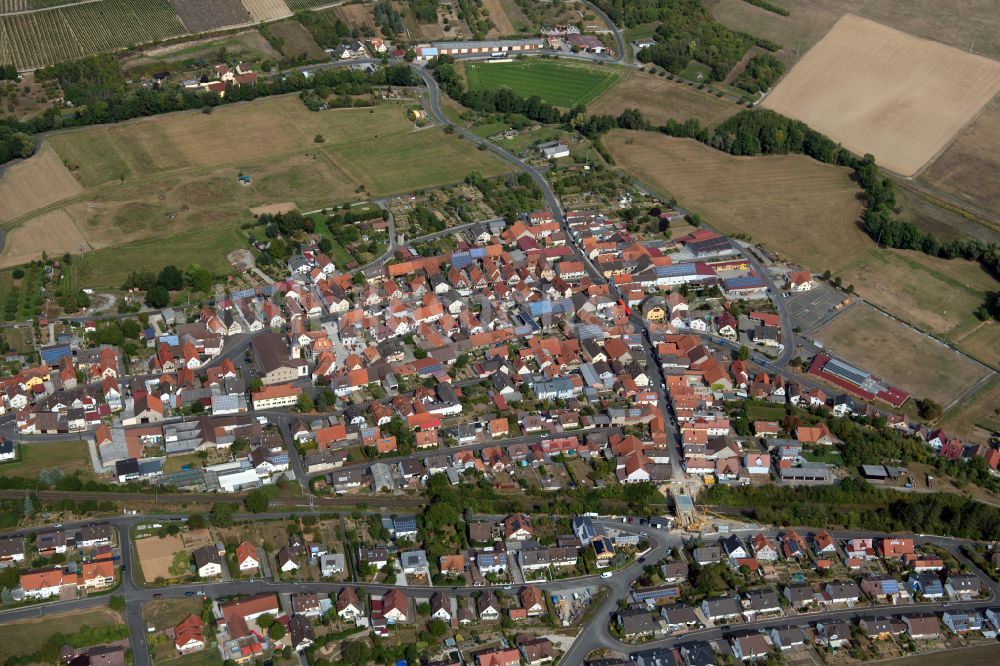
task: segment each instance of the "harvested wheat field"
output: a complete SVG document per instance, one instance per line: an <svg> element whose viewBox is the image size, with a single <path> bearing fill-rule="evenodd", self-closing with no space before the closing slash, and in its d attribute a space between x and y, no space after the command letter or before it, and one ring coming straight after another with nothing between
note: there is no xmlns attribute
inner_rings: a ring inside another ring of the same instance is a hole
<svg viewBox="0 0 1000 666"><path fill-rule="evenodd" d="M50 146L43 145L42 149L32 157L7 169L0 177L0 222L9 221L32 211L81 192L82 188L69 170L65 167L60 158Z"/></svg>
<svg viewBox="0 0 1000 666"><path fill-rule="evenodd" d="M979 117L960 134L957 138L921 175L921 179L936 188L964 199L976 206L985 208L1000 215L1000 97L997 97Z"/></svg>
<svg viewBox="0 0 1000 666"><path fill-rule="evenodd" d="M283 0L242 0L242 2L253 18L255 22L263 22L290 16L292 13Z"/></svg>
<svg viewBox="0 0 1000 666"><path fill-rule="evenodd" d="M35 217L15 228L6 239L6 244L10 245L10 250L0 255L0 268L27 263L41 256L43 251L53 255L60 255L66 252L76 254L91 247L84 236L64 209L60 208Z"/></svg>
<svg viewBox="0 0 1000 666"><path fill-rule="evenodd" d="M991 372L933 339L908 327L865 304L861 304L850 308L814 333L835 354L920 398L929 398L946 406Z"/></svg>
<svg viewBox="0 0 1000 666"><path fill-rule="evenodd" d="M702 125L713 126L739 111L740 107L732 103L726 102L710 94L656 75L629 69L622 73L617 83L587 107L590 113L618 115L627 108L637 108L644 117L656 125L661 125L670 119L682 122L692 118L697 119Z"/></svg>
<svg viewBox="0 0 1000 666"><path fill-rule="evenodd" d="M618 165L661 194L676 196L682 206L700 214L712 225L727 233L743 233L789 260L819 271L834 267L855 254L871 249L871 242L856 225L862 206L857 199L858 187L851 181L848 169L823 164L802 155L735 157L708 147L696 141L647 132L612 130L603 141Z"/></svg>
<svg viewBox="0 0 1000 666"><path fill-rule="evenodd" d="M1000 63L931 41L920 39L857 16L845 15L802 59L765 99L763 106L801 120L859 154L873 153L882 166L904 175L911 176L936 156L1000 91Z"/></svg>

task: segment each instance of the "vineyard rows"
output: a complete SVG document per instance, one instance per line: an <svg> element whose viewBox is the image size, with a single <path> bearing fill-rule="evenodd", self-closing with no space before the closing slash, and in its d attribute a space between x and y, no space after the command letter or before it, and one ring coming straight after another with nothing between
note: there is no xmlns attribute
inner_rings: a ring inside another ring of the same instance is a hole
<svg viewBox="0 0 1000 666"><path fill-rule="evenodd" d="M285 4L294 12L299 10L312 8L317 6L333 4L334 0L285 0Z"/></svg>
<svg viewBox="0 0 1000 666"><path fill-rule="evenodd" d="M130 45L149 42L185 33L185 29L167 0L104 0L26 14L0 15L0 62L11 62L21 69L31 69L92 54L107 52ZM17 0L0 0L0 2L11 3ZM48 0L29 0L33 2L44 2Z"/></svg>
<svg viewBox="0 0 1000 666"><path fill-rule="evenodd" d="M67 5L86 2L102 1L100 0L0 0L0 14L15 12L36 10L63 5Z"/></svg>

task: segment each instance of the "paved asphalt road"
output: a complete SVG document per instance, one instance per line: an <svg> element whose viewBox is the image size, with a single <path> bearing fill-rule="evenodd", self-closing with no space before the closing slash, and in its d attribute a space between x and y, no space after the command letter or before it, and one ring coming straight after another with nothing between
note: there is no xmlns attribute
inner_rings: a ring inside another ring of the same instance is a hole
<svg viewBox="0 0 1000 666"><path fill-rule="evenodd" d="M680 532L667 532L649 528L647 537L652 547L637 561L605 578L590 576L545 583L546 592L565 592L586 586L607 588L609 593L593 616L589 629L580 633L562 663L577 664L593 649L604 648L625 652L657 646L668 646L690 639L714 640L740 629L809 624L821 618L853 619L860 617L895 615L908 611L941 612L945 609L985 608L994 602L1000 586L975 567L971 568L990 589L990 597L975 601L850 608L795 615L750 623L741 622L721 627L713 627L644 643L641 647L623 643L611 636L607 624L617 609L618 601L628 596L634 583L645 567L656 563L668 555L672 548L680 547L690 535ZM287 593L308 590L327 594L339 591L346 583L287 583L268 580L196 583L166 587L147 587L136 581L130 536L131 529L137 525L185 519L175 515L124 516L105 520L116 530L125 574L122 584L115 593L126 599L126 617L137 666L149 666L146 628L141 616L142 606L158 595L165 599L180 598L201 592L213 599L268 591ZM70 601L56 601L0 612L0 621L9 622L42 616L48 612L78 610L105 605L109 597L102 596ZM962 563L969 563L958 548L965 541L941 537L916 535L913 540L946 548ZM407 588L401 585L390 586L364 583L367 592L379 594L394 588L405 588L413 595L430 595L431 587ZM636 534L640 527L599 518L598 525ZM236 519L276 519L287 517L288 513L273 512L259 515L237 515ZM484 588L460 586L447 591L454 596L469 596ZM861 531L833 532L838 539L872 535ZM65 524L66 529L81 527L93 521ZM755 532L755 528L736 532L746 537ZM711 543L727 535L704 538L704 543ZM47 528L17 530L20 535ZM777 535L777 530L764 529L771 536Z"/></svg>
<svg viewBox="0 0 1000 666"><path fill-rule="evenodd" d="M343 584L313 583L302 585L269 581L194 584L164 588L147 588L135 583L129 532L132 526L155 519L148 516L115 518L109 521L117 530L126 576L118 592L126 598L126 615L137 666L149 666L145 627L141 617L141 606L159 594L166 598L181 597L193 591L201 591L213 598L257 592L263 589L286 593L306 589L328 592L339 590ZM544 586L550 592L577 588L585 584L606 586L610 592L591 622L597 624L580 635L562 661L568 664L581 663L586 654L600 646L629 653L637 648L620 643L609 634L607 624L620 599L626 597L645 565L659 561L674 547L682 545L684 534L666 533L651 529L648 537L652 545L643 563L636 562L606 579L593 576L567 581L555 581ZM459 127L453 127L456 134L491 151L530 175L543 193L548 208L565 229L565 221L559 203L540 171L499 147L476 136ZM95 597L73 601L55 602L0 612L1 621L8 622L42 615L50 610L75 610L107 604L107 597ZM839 610L821 613L822 617L854 617L901 612L914 607L925 611L942 611L945 604L922 604L918 605ZM428 87L429 112L440 124L451 124L440 108L438 87L429 73L423 68L413 67ZM784 353L773 365L783 367L794 352L793 334L787 315L782 311L782 330L788 343ZM234 337L216 363L226 358L237 359L248 346L251 335ZM748 625L736 624L728 627L706 629L687 634L683 638L715 639L734 629ZM990 600L950 603L950 608L981 608L995 598L998 586L990 580ZM655 358L648 338L644 321L634 316L631 323L643 334L644 348L648 362ZM959 558L958 540L932 537L925 540L947 548ZM625 47L619 32L609 20L619 53L615 62L625 61ZM794 618L779 618L749 625L757 628L791 624ZM768 275L752 255L750 261L776 294ZM670 645L682 639L671 637L641 646ZM383 592L393 586L365 584L369 592ZM38 436L30 438L32 442L57 441L59 436ZM593 277L604 283L603 277L588 260L586 264ZM454 593L467 596L482 588L457 588ZM665 411L668 403L661 387L654 383ZM0 419L0 429L9 428L11 418ZM613 524L624 531L636 531L631 525ZM670 449L672 457L677 456L676 445ZM281 419L278 423L287 427L287 420ZM275 513L269 517L280 517L284 515Z"/></svg>

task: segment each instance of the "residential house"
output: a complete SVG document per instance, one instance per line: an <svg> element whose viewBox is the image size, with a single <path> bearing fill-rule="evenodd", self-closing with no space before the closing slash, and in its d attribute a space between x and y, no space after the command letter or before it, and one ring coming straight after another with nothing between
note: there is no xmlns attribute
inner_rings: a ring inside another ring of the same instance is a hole
<svg viewBox="0 0 1000 666"><path fill-rule="evenodd" d="M392 589L382 598L382 613L387 622L391 624L397 624L409 622L409 599L400 589Z"/></svg>
<svg viewBox="0 0 1000 666"><path fill-rule="evenodd" d="M174 628L174 643L176 650L182 654L187 654L199 651L205 649L204 623L198 615L191 614L177 625Z"/></svg>
<svg viewBox="0 0 1000 666"><path fill-rule="evenodd" d="M502 609L495 595L490 589L480 594L476 601L477 614L482 621L491 621L498 620Z"/></svg>
<svg viewBox="0 0 1000 666"><path fill-rule="evenodd" d="M210 578L222 576L223 570L222 558L219 553L216 547L210 545L206 545L195 549L192 554L195 562L196 570L200 578Z"/></svg>
<svg viewBox="0 0 1000 666"><path fill-rule="evenodd" d="M763 633L757 632L746 632L730 637L730 641L732 646L734 655L739 659L746 662L757 661L766 658L770 651L770 648Z"/></svg>
<svg viewBox="0 0 1000 666"><path fill-rule="evenodd" d="M240 574L250 574L259 571L260 564L258 552L256 546L250 542L244 540L236 547L236 561Z"/></svg>

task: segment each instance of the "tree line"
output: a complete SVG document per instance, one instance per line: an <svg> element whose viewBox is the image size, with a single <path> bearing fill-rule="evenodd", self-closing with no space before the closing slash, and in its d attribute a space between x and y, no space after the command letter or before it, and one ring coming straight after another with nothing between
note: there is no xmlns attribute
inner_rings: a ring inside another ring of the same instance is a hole
<svg viewBox="0 0 1000 666"><path fill-rule="evenodd" d="M657 44L639 51L637 58L642 62L650 62L679 75L693 59L710 67L709 79L716 81L724 79L753 44L773 52L780 50L781 46L771 41L733 30L715 20L710 11L701 0L596 0L596 4L617 24L632 28L643 23L660 22L653 35Z"/></svg>
<svg viewBox="0 0 1000 666"><path fill-rule="evenodd" d="M316 69L307 76L300 72L293 72L266 79L258 79L255 85L234 86L229 82L224 98L215 93L172 85L161 85L148 88L127 86L116 59L109 55L97 55L44 68L36 73L38 81L57 80L66 100L73 105L72 111L53 107L29 120L19 121L12 117L0 118L0 163L20 157L27 157L33 152L35 135L60 128L119 122L135 118L191 109L210 110L215 107L265 97L313 89L322 95L359 95L369 93L378 85L415 85L418 81L407 65L398 64L380 68L371 73L344 68Z"/></svg>
<svg viewBox="0 0 1000 666"><path fill-rule="evenodd" d="M716 485L708 489L699 502L709 505L745 508L747 514L759 521L787 526L814 526L855 528L887 532L904 531L918 533L928 533L980 540L995 539L1000 532L1000 509L962 496L942 493L907 495L876 488L864 480L848 477L838 485L805 487L772 486L744 487Z"/></svg>
<svg viewBox="0 0 1000 666"><path fill-rule="evenodd" d="M610 158L599 144L599 136L613 128L655 130L671 136L694 139L729 154L744 156L783 154L805 154L821 162L852 168L865 204L862 227L867 234L880 245L893 248L919 250L929 255L946 259L959 258L978 262L995 276L1000 276L1000 246L975 238L962 238L943 243L932 234L923 232L913 224L898 219L894 182L881 174L873 155L856 156L825 135L798 121L766 109L756 108L741 111L712 128L703 127L695 118L680 123L671 119L656 128L635 109L627 109L618 116L604 115L589 116L576 128L594 142L605 157ZM975 313L981 320L990 316L1000 319L1000 294L988 294L984 303Z"/></svg>

